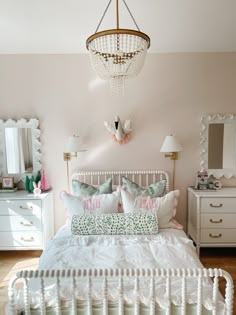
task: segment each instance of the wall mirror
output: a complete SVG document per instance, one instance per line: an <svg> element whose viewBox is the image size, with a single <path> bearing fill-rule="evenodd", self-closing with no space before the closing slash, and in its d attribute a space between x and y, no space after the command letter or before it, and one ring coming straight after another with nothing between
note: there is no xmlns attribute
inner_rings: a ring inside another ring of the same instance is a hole
<svg viewBox="0 0 236 315"><path fill-rule="evenodd" d="M40 160L41 156L40 149L41 144L39 139L40 135L39 122L37 119L29 119L31 120L21 119L16 121L11 119L6 121L0 120L0 170L1 176L13 176L16 182L20 180L20 179L24 179L26 175L30 175L35 174L41 169L41 164Z"/></svg>
<svg viewBox="0 0 236 315"><path fill-rule="evenodd" d="M236 175L236 115L231 114L223 115L218 115L206 115L202 116L201 121L201 126L200 143L201 147L200 158L200 162L201 170L207 170L209 175L212 175L217 178L223 177L229 178Z"/></svg>

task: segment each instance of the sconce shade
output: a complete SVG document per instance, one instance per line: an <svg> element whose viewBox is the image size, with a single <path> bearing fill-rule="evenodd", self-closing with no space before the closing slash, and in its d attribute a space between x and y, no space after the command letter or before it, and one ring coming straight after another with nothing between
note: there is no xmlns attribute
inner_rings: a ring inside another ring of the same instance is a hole
<svg viewBox="0 0 236 315"><path fill-rule="evenodd" d="M181 144L180 144L175 136L170 135L165 137L164 141L160 150L160 152L169 153L174 152L178 152L182 151L183 148L182 148Z"/></svg>
<svg viewBox="0 0 236 315"><path fill-rule="evenodd" d="M79 152L86 151L86 150L83 146L82 144L79 136L73 135L74 136L70 136L67 141L66 148L66 152Z"/></svg>

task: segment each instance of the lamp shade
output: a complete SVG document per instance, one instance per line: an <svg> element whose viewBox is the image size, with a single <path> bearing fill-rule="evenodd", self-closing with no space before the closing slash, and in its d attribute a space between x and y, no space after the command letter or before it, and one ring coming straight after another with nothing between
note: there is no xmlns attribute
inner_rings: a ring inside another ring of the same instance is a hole
<svg viewBox="0 0 236 315"><path fill-rule="evenodd" d="M171 136L166 136L163 143L161 148L160 151L161 152L169 153L174 152L178 152L182 151L182 147L175 136L169 135Z"/></svg>
<svg viewBox="0 0 236 315"><path fill-rule="evenodd" d="M67 141L66 146L66 151L69 152L77 152L86 151L86 150L83 146L82 144L79 136L73 135L74 136L70 136Z"/></svg>

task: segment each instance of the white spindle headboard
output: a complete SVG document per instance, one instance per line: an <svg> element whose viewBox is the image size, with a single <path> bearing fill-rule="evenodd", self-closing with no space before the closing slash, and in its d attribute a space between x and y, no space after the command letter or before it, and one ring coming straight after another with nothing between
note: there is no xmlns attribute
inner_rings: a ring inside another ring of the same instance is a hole
<svg viewBox="0 0 236 315"><path fill-rule="evenodd" d="M135 171L127 170L122 170L120 171L80 171L72 175L72 180L74 179L82 181L92 185L100 185L109 178L112 177L112 182L114 186L121 185L121 177L124 176L135 182L141 186L145 187L159 180L166 179L166 192L169 192L170 187L169 184L169 176L167 172L163 170L139 170Z"/></svg>

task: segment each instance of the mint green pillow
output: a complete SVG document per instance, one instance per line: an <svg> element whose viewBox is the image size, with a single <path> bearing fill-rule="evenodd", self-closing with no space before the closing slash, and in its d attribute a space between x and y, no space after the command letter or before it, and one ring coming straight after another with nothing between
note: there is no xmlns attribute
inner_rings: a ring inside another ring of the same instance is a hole
<svg viewBox="0 0 236 315"><path fill-rule="evenodd" d="M71 225L71 231L73 235L143 235L158 234L158 223L156 213L151 211L149 212L142 212L134 214L129 213L129 214L116 213L93 215L73 215Z"/></svg>
<svg viewBox="0 0 236 315"><path fill-rule="evenodd" d="M112 178L108 178L103 184L98 187L95 187L91 185L81 182L77 180L72 180L72 190L73 194L77 196L81 195L86 196L96 195L103 194L108 194L112 193Z"/></svg>
<svg viewBox="0 0 236 315"><path fill-rule="evenodd" d="M133 192L137 193L137 195L148 195L152 197L159 197L164 195L165 194L166 184L166 180L161 180L154 183L150 185L146 188L141 187L136 183L132 181L126 177L122 176L121 180L123 185L127 191L132 193Z"/></svg>

